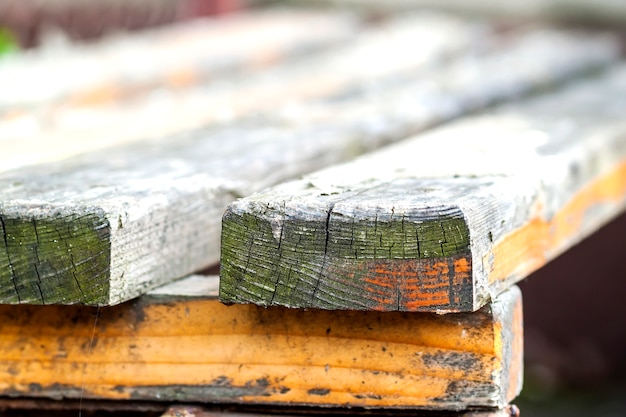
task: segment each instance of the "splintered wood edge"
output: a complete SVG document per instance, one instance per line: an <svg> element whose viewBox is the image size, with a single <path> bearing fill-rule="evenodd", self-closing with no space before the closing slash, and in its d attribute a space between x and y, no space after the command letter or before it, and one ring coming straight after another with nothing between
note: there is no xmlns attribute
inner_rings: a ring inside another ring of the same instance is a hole
<svg viewBox="0 0 626 417"><path fill-rule="evenodd" d="M250 305L224 306L213 297L184 296L180 293L150 295L122 305L98 309L84 306L0 306L0 395L59 399L176 401L227 404L336 407L340 408L465 410L476 407L504 407L519 391L521 351L521 300L519 290L515 288L506 292L491 305L471 314L437 315L426 313L335 312L316 310L267 309Z"/></svg>
<svg viewBox="0 0 626 417"><path fill-rule="evenodd" d="M307 308L456 312L475 310L508 286L521 279L579 241L623 210L626 200L626 125L620 115L625 102L626 66L620 66L593 80L588 80L552 94L508 106L487 115L469 118L351 162L264 191L232 203L223 218L220 296L221 301ZM432 164L431 155L446 155L445 164ZM564 131L563 120L568 119L571 126Z"/></svg>
<svg viewBox="0 0 626 417"><path fill-rule="evenodd" d="M411 65L414 70L400 83L381 90L366 90L338 101L333 98L302 105L303 115L323 107L321 119L278 123L283 113L269 111L263 118L226 126L212 126L163 139L109 148L104 159L99 152L88 153L61 162L27 167L2 174L2 201L0 208L6 228L0 241L0 256L6 268L0 268L3 281L2 300L8 303L84 303L92 305L111 305L136 297L154 287L196 271L217 260L219 253L220 216L232 200L268 186L347 159L404 137L409 133L452 118L463 112L517 95L605 64L615 58L614 44L603 37L582 37L568 32L539 30L521 33L504 51L496 47L468 68L466 59L461 58L449 67L441 68L426 81L434 88L424 89L424 75L431 64L465 43L450 38L450 34L472 30L465 23L445 20L444 27L428 40L434 44ZM109 259L109 269L101 268L98 262L95 274L77 277L90 255ZM94 233L83 233L72 225L73 218L94 217L102 221ZM94 234L102 239L95 251L65 244L65 235L89 241ZM355 84L350 84L353 77L342 75L350 86L368 86L371 80L388 75L386 63ZM461 258L451 267L459 271L459 280L466 280L467 263ZM487 84L480 82L490 70L508 75L503 79L489 77ZM33 221L46 229L13 227L13 222L28 224ZM467 304L467 292L458 296L460 305ZM400 98L400 108L387 106ZM136 163L137 154L143 154L141 165ZM84 252L80 259L74 259L74 252ZM452 229L459 219L451 219L449 223ZM61 289L68 282L72 292ZM399 32L405 34L407 19ZM558 43L560 54L551 51ZM527 65L529 55L537 60ZM349 62L339 59L342 68ZM46 251L38 250L43 241Z"/></svg>

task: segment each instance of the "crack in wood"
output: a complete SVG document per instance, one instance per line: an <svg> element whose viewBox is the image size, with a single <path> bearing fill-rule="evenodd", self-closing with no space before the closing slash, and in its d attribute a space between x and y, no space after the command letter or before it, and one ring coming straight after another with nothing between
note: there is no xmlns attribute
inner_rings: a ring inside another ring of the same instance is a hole
<svg viewBox="0 0 626 417"><path fill-rule="evenodd" d="M16 277L9 249L8 238L8 233L4 217L0 214L0 224L2 227L3 233L3 237L4 245L8 262L8 266L11 272L11 280L13 284L14 290L18 300L18 304L21 303L21 299L16 280Z"/></svg>

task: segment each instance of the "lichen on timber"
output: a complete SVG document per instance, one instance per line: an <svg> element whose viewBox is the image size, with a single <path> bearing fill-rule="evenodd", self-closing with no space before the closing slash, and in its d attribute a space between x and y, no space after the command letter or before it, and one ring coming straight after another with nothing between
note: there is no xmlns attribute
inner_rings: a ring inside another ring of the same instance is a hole
<svg viewBox="0 0 626 417"><path fill-rule="evenodd" d="M226 302L253 302L257 304L336 309L412 310L416 308L435 309L439 306L464 306L471 301L471 270L469 231L461 211L455 208L442 211L433 210L406 212L402 215L381 211L358 220L334 211L332 203L326 211L303 219L265 211L261 213L230 210L225 214L223 224L220 299ZM375 266L376 261L387 262L384 276L380 276Z"/></svg>
<svg viewBox="0 0 626 417"><path fill-rule="evenodd" d="M50 304L55 303L74 303L78 300L85 304L100 304L107 301L109 289L110 241L110 226L103 212L98 209L85 209L81 215L68 215L54 209L40 209L36 215L5 211L0 214L0 302L7 303Z"/></svg>

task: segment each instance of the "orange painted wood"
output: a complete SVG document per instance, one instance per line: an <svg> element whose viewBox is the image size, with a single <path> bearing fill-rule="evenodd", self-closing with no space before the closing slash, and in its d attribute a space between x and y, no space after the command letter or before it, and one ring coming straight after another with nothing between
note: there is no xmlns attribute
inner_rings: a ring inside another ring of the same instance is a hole
<svg viewBox="0 0 626 417"><path fill-rule="evenodd" d="M497 241L493 247L494 259L492 268L489 275L490 283L505 281L512 276L526 276L546 264L549 260L562 252L574 242L580 239L581 230L592 230L597 226L588 224L592 211L604 206L622 206L626 195L626 157L609 169L592 180L573 195L565 205L561 208L549 219L541 216L539 207L536 214L523 225L517 229L507 234Z"/></svg>
<svg viewBox="0 0 626 417"><path fill-rule="evenodd" d="M522 317L520 294L516 287L476 313L439 316L430 314L308 311L250 306L223 306L206 290L203 295L185 295L184 287L193 292L212 279L193 277L188 281L122 305L98 309L79 306L0 306L0 395L63 398L146 400L347 407L449 409L464 409L477 406L504 407L521 389Z"/></svg>

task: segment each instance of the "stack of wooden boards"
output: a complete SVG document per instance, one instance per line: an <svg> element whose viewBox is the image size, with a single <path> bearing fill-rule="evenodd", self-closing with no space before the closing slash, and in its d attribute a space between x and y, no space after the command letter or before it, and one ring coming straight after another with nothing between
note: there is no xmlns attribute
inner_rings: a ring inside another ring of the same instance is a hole
<svg viewBox="0 0 626 417"><path fill-rule="evenodd" d="M517 282L621 212L626 204L626 66L619 63L619 46L613 36L534 26L514 27L503 33L497 24L429 13L391 17L374 24L353 15L270 10L188 28L171 28L141 45L141 60L109 40L93 49L64 51L65 59L33 56L0 65L0 80L16 94L0 104L0 229L0 394L5 396L97 400L137 400L255 405L348 407L458 411L479 409L501 413L522 387L522 304ZM216 264L221 258L220 278L192 274ZM51 68L59 79L41 82ZM28 85L41 86L28 96ZM355 159L365 152L399 142Z"/></svg>

